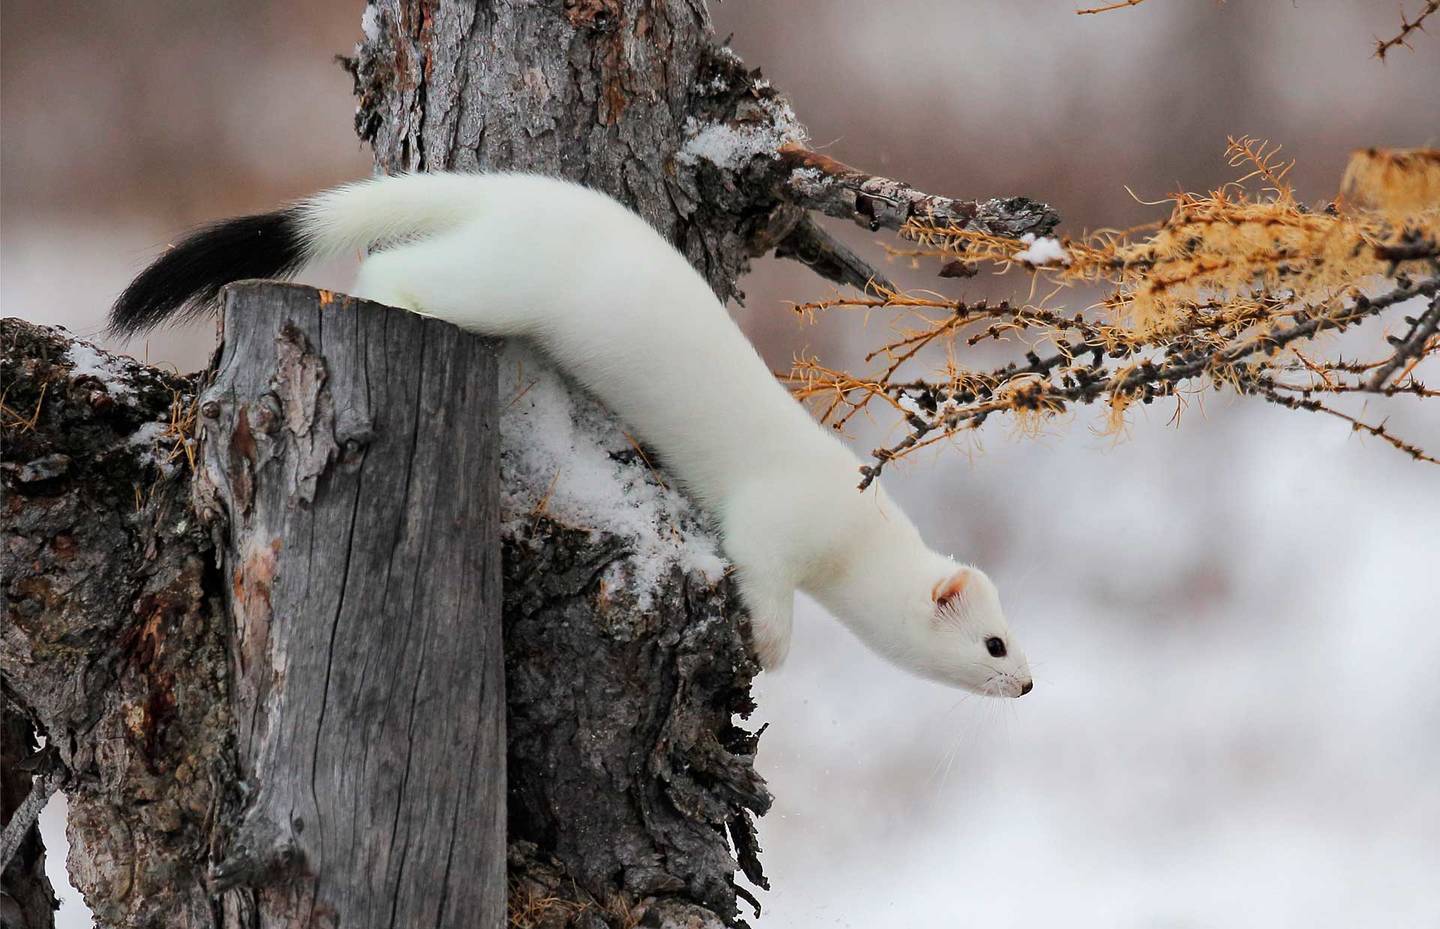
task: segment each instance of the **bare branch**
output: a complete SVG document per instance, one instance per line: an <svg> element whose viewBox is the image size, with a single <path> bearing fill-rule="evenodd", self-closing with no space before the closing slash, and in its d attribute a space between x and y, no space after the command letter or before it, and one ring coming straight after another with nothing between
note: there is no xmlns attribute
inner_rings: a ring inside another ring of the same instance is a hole
<svg viewBox="0 0 1440 929"><path fill-rule="evenodd" d="M885 291L893 291L897 289L889 279L807 216L801 219L785 238L775 246L776 257L793 259L806 265L822 277L837 283L854 287L864 292L871 292L877 287Z"/></svg>
<svg viewBox="0 0 1440 929"><path fill-rule="evenodd" d="M1394 343L1396 347L1394 356L1377 370L1367 385L1370 390L1377 391L1384 387L1390 376L1412 361L1422 356L1430 340L1440 327L1440 295L1432 298L1429 309L1412 323L1408 334Z"/></svg>
<svg viewBox="0 0 1440 929"><path fill-rule="evenodd" d="M1402 12L1401 17L1402 27L1398 33L1389 39L1381 40L1376 40L1375 56L1383 61L1391 50L1400 46L1410 47L1408 40L1411 34L1416 31L1424 31L1424 22L1430 16L1440 10L1440 0L1427 0L1426 5L1412 21Z"/></svg>
<svg viewBox="0 0 1440 929"><path fill-rule="evenodd" d="M784 194L795 204L835 217L849 219L873 231L883 228L899 230L914 218L1014 239L1026 234L1045 235L1059 223L1059 216L1048 205L1023 197L983 200L966 200L928 194L899 181L864 172L794 143L780 147L781 163L790 171L784 181Z"/></svg>
<svg viewBox="0 0 1440 929"><path fill-rule="evenodd" d="M15 811L0 834L0 872L8 867L12 857L20 847L26 835L38 819L41 812L52 795L62 786L67 772L55 757L53 752L47 755L43 751L39 757L43 758L42 764L43 768L25 799Z"/></svg>
<svg viewBox="0 0 1440 929"><path fill-rule="evenodd" d="M1392 49L1402 46L1410 49L1409 38L1413 32L1424 31L1424 23L1426 19L1440 10L1440 0L1426 0L1425 6L1412 21L1402 10L1401 15L1401 28L1397 34L1387 39L1376 39L1374 56L1383 61ZM1093 15L1141 5L1146 0L1116 0L1097 6L1076 10L1076 15Z"/></svg>
<svg viewBox="0 0 1440 929"><path fill-rule="evenodd" d="M1370 424L1312 398L1298 398L1281 394L1275 386L1261 377L1244 385L1245 392L1257 394L1267 401L1289 408L1323 413L1342 420L1350 424L1353 431L1366 433L1381 440L1418 461L1440 465L1440 460L1426 453L1415 444L1404 441L1389 431L1386 423Z"/></svg>
<svg viewBox="0 0 1440 929"><path fill-rule="evenodd" d="M1117 1L1100 6L1082 9L1076 11L1077 15L1089 15L1102 13L1124 8L1138 6L1146 0L1115 0Z"/></svg>

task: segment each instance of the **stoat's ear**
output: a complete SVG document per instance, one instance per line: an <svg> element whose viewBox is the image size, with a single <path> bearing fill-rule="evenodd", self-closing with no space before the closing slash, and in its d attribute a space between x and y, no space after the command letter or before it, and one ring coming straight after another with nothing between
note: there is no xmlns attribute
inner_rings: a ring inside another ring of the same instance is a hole
<svg viewBox="0 0 1440 929"><path fill-rule="evenodd" d="M972 577L972 571L968 568L962 567L952 574L936 583L932 590L932 596L937 610L949 607L958 606Z"/></svg>

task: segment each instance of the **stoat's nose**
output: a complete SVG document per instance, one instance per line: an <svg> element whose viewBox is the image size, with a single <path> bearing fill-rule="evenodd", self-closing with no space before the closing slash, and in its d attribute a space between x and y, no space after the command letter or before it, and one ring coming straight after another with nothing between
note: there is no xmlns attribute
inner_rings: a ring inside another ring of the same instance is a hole
<svg viewBox="0 0 1440 929"><path fill-rule="evenodd" d="M1025 695L1031 692L1033 688L1033 680L1025 682L1020 692L1020 695Z"/></svg>

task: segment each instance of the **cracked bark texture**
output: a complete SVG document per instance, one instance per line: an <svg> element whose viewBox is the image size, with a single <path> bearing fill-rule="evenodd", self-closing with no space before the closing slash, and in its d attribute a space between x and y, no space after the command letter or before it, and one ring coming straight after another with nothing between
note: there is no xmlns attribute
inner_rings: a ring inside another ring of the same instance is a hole
<svg viewBox="0 0 1440 929"><path fill-rule="evenodd" d="M216 825L233 808L235 785L226 684L228 675L223 623L213 600L220 590L205 535L191 513L187 470L167 460L176 447L162 433L189 405L195 381L98 353L57 330L6 319L0 323L0 381L3 385L3 544L0 554L6 604L0 642L8 753L18 730L44 734L50 763L62 765L69 802L70 873L101 926L212 927L214 913L204 874ZM31 907L28 926L49 926L51 916Z"/></svg>
<svg viewBox="0 0 1440 929"><path fill-rule="evenodd" d="M253 887L254 898L227 896L227 926L499 926L505 914L503 659L501 655L496 344L437 321L305 287L250 282L226 288L222 355L198 404L202 451L194 486L198 511L214 527L232 628L232 685L239 773L248 787L241 819L212 870L217 888Z"/></svg>
<svg viewBox="0 0 1440 929"><path fill-rule="evenodd" d="M868 264L807 220L807 210L852 219L871 228L896 228L915 215L1008 236L1046 235L1060 219L1047 205L1022 197L965 199L927 194L899 181L867 174L806 149L806 132L781 93L714 37L705 0L553 0L542 4L509 0L478 4L448 0L372 0L367 10L368 35L347 66L355 77L357 133L374 147L377 169L387 173L423 170L526 170L562 176L605 191L635 209L679 248L722 298L742 297L736 285L752 257L770 252L805 260L817 273L841 284L862 287L877 274Z"/></svg>

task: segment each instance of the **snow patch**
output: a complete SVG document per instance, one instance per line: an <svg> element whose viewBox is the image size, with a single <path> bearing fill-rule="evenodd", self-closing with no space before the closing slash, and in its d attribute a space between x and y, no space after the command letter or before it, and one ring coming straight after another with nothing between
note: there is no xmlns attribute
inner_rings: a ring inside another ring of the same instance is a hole
<svg viewBox="0 0 1440 929"><path fill-rule="evenodd" d="M918 399L902 392L897 398L898 405L905 411L929 422L939 422L960 408L959 402L952 397L941 400L933 411L926 409Z"/></svg>
<svg viewBox="0 0 1440 929"><path fill-rule="evenodd" d="M1058 239L1051 237L1037 237L1032 233L1026 233L1020 240L1027 245L1025 249L1012 255L1012 260L1024 262L1034 267L1042 267L1057 263L1067 266L1071 264L1071 258Z"/></svg>
<svg viewBox="0 0 1440 929"><path fill-rule="evenodd" d="M89 344L76 341L67 349L66 360L74 367L70 376L74 379L87 376L92 377L102 383L111 397L121 401L134 399L135 393L134 388L126 382L124 370L116 360L102 353Z"/></svg>
<svg viewBox="0 0 1440 929"><path fill-rule="evenodd" d="M367 4L362 14L361 27L367 41L373 43L379 40L381 33L381 29L378 8L371 4Z"/></svg>
<svg viewBox="0 0 1440 929"><path fill-rule="evenodd" d="M609 411L591 397L569 386L549 364L528 348L510 344L501 357L501 507L504 532L514 535L542 515L572 527L617 536L629 543L633 555L606 577L607 584L633 591L640 609L649 607L654 588L676 566L686 573L699 572L711 583L719 582L726 568L715 538L685 497L645 462Z"/></svg>
<svg viewBox="0 0 1440 929"><path fill-rule="evenodd" d="M160 442L169 430L167 422L145 422L128 437L125 445L136 450L138 459L145 465L153 466L167 477L172 476L177 470L176 464L169 459L169 450L160 447Z"/></svg>
<svg viewBox="0 0 1440 929"><path fill-rule="evenodd" d="M822 185L827 182L828 178L820 169L806 166L794 169L791 174L791 178L792 182L799 182L817 185Z"/></svg>
<svg viewBox="0 0 1440 929"><path fill-rule="evenodd" d="M797 194L803 197L819 197L831 182L831 178L819 169L809 166L792 169L789 178L789 182Z"/></svg>
<svg viewBox="0 0 1440 929"><path fill-rule="evenodd" d="M786 144L804 142L806 138L804 130L788 103L779 97L757 100L757 106L763 118L746 123L702 122L688 116L685 127L686 141L675 157L680 163L692 166L704 160L727 170L736 170L755 157L779 158L779 147Z"/></svg>
<svg viewBox="0 0 1440 929"><path fill-rule="evenodd" d="M699 86L700 92L712 95L718 95L729 89L730 85L725 74L719 74Z"/></svg>

